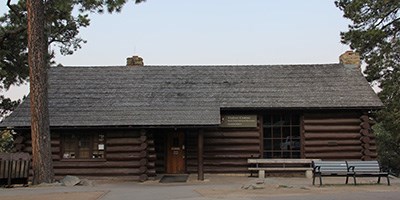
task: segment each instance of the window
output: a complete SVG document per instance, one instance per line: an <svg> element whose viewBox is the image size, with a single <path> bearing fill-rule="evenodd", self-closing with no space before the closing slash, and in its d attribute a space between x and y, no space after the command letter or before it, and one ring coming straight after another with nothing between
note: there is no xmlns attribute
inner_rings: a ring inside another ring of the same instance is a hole
<svg viewBox="0 0 400 200"><path fill-rule="evenodd" d="M63 159L95 159L104 158L105 140L104 134L65 134L62 136L63 148Z"/></svg>
<svg viewBox="0 0 400 200"><path fill-rule="evenodd" d="M264 145L264 158L300 158L301 141L300 136L300 116L297 114L283 113L278 114L274 114L264 115L263 119Z"/></svg>

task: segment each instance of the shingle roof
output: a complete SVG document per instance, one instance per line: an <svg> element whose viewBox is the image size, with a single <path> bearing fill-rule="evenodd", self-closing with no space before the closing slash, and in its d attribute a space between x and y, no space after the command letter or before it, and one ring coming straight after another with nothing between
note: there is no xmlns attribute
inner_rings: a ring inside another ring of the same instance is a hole
<svg viewBox="0 0 400 200"><path fill-rule="evenodd" d="M132 67L121 66L111 67L54 67L49 70L49 102L50 126L89 126L160 125L216 125L220 123L220 109L239 108L252 108L269 109L282 108L311 109L336 108L340 109L351 108L375 108L383 106L380 101L358 69L352 66L345 66L341 64L327 64L323 65L282 65L260 66L154 66ZM25 100L0 126L4 127L17 127L30 126L29 107L29 100Z"/></svg>

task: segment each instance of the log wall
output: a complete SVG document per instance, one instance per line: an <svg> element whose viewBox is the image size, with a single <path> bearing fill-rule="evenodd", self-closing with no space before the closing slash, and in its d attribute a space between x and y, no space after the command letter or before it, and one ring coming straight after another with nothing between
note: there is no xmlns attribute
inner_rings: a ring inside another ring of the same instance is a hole
<svg viewBox="0 0 400 200"><path fill-rule="evenodd" d="M248 169L247 158L258 158L260 155L260 147L261 149L260 138L261 133L259 129L225 129L221 128L216 130L204 130L204 173L248 173ZM187 145L186 157L187 171L190 173L197 173L197 133L189 133L186 135Z"/></svg>
<svg viewBox="0 0 400 200"><path fill-rule="evenodd" d="M153 133L155 146L156 156L155 166L156 172L157 173L161 174L166 173L166 144L167 146L166 139L166 133L157 131L156 131Z"/></svg>
<svg viewBox="0 0 400 200"><path fill-rule="evenodd" d="M156 157L153 136L149 133L147 133L143 130L129 130L125 131L108 131L106 134L105 131L97 131L97 133L105 133L105 159L62 159L61 154L61 137L62 131L52 132L51 139L53 163L56 178L61 178L66 175L73 175L83 177L122 177L126 179L137 181L143 181L154 178L156 174L155 169L155 163ZM29 134L25 134L24 145L23 151L32 153L31 142ZM73 131L76 133L82 132L82 134L89 132L82 129L82 131Z"/></svg>
<svg viewBox="0 0 400 200"><path fill-rule="evenodd" d="M372 135L369 131L365 131L363 127L364 127L370 130L370 124L363 122L362 118L362 113L356 112L327 112L323 113L305 113L303 117L303 154L305 158L316 158L326 160L362 160L376 158L376 149L374 140Z"/></svg>

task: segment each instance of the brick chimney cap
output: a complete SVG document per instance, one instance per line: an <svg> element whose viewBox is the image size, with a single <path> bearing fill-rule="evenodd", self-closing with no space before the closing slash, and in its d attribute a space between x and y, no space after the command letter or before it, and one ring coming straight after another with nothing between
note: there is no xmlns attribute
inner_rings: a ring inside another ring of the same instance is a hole
<svg viewBox="0 0 400 200"><path fill-rule="evenodd" d="M130 66L144 66L144 62L142 57L135 55L131 56L133 57L128 57L127 60L127 64L125 65Z"/></svg>

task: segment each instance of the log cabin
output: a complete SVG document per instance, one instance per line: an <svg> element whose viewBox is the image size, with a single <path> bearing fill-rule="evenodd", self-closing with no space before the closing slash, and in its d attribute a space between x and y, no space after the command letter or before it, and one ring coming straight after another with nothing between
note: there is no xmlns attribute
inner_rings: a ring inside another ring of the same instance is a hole
<svg viewBox="0 0 400 200"><path fill-rule="evenodd" d="M371 160L377 157L375 138L371 130L372 122L370 112L382 108L382 103L361 73L359 56L353 52L349 51L340 56L340 63L334 64L284 65L182 66L145 66L142 59L136 55L127 59L127 66L85 67L50 67L49 72L49 108L52 156L56 176L73 175L92 177L122 177L140 181L148 180L159 174L197 173L200 180L204 178L204 173L249 173L247 159L252 158L313 158L327 160ZM17 134L16 151L31 152L29 100L25 100L15 111L0 124L1 129L13 129Z"/></svg>

